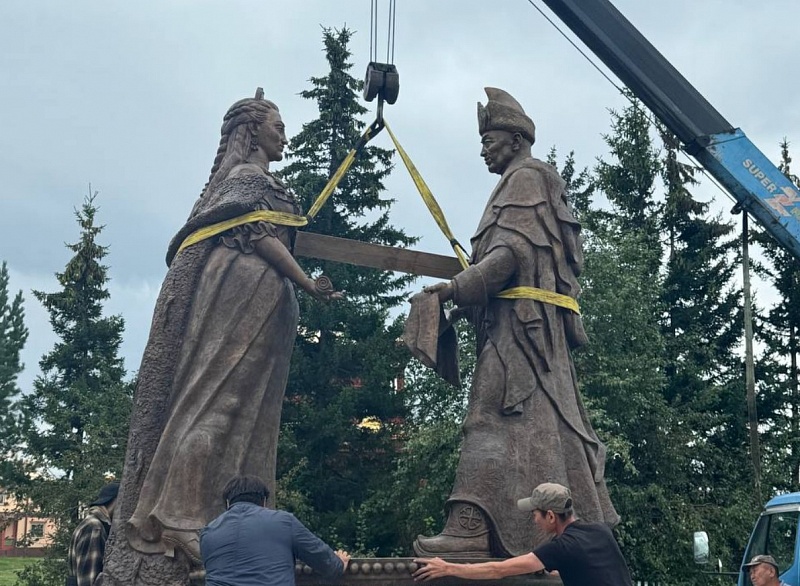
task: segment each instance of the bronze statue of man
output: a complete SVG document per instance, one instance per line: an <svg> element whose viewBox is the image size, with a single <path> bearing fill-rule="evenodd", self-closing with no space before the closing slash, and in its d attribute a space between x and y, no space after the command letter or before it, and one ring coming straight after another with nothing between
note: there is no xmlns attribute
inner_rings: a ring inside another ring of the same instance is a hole
<svg viewBox="0 0 800 586"><path fill-rule="evenodd" d="M603 481L605 450L591 426L579 396L571 351L587 341L576 302L580 289L577 279L583 263L579 228L565 197L565 183L554 167L530 156L536 128L514 97L500 89L486 87L487 106L477 105L483 158L490 172L502 176L490 197L472 241L471 265L449 281L425 289L442 303L452 300L457 306L453 313L467 316L477 330L477 357L454 488L446 504L448 516L443 532L433 537L419 536L413 546L419 556L506 557L527 553L546 538L515 505L532 487L547 481L569 486L575 498L577 516L588 521L619 522Z"/></svg>

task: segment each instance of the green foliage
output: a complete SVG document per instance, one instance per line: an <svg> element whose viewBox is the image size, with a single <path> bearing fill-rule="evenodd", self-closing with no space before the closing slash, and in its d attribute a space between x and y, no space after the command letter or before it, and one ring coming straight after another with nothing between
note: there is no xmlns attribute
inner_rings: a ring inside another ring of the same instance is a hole
<svg viewBox="0 0 800 586"><path fill-rule="evenodd" d="M599 161L593 178L583 176L577 185L569 184L576 172L569 158L563 169L578 216L585 229L585 265L581 306L589 344L574 355L578 377L595 429L607 445L606 482L622 520L617 533L634 575L653 580L691 580L698 571L685 563L690 557L691 532L704 528L711 534L716 554L724 558L729 568L738 563L752 520L751 477L746 463L743 372L737 352L742 324L740 293L733 282L737 257L732 224L708 216L708 204L693 199L694 168L678 162L676 139L662 130L657 148L647 114L636 100L632 105L612 114L612 132L606 137L611 159ZM610 205L600 206L589 195L604 193ZM657 196L659 175L665 184L664 199Z"/></svg>
<svg viewBox="0 0 800 586"><path fill-rule="evenodd" d="M669 414L661 394L664 383L663 366L663 341L658 324L660 280L650 274L647 258L647 242L636 233L621 232L611 241L596 237L588 240L585 250L586 264L582 281L583 291L581 306L589 344L577 352L574 357L580 386L595 425L608 447L606 470L610 482L639 484L645 478L657 480L664 462L655 455L664 455L666 428L669 424Z"/></svg>
<svg viewBox="0 0 800 586"><path fill-rule="evenodd" d="M708 215L709 204L696 201L687 188L694 184L692 168L677 162L677 139L667 133L662 133L667 154L663 177L666 190L666 210L662 222L670 237L663 298L665 310L662 328L665 337L667 385L664 394L678 418L673 434L682 443L675 447L678 454L682 444L691 445L691 450L684 449L687 459L691 458L693 466L685 468L683 486L698 488L703 496L697 504L719 505L740 499L739 492L747 493L752 485L752 467L744 464L751 461L747 449L747 431L744 416L744 384L742 360L739 354L743 328L741 292L735 282L737 267L741 263L733 224ZM760 507L760 498L750 498L750 503Z"/></svg>
<svg viewBox="0 0 800 586"><path fill-rule="evenodd" d="M594 177L588 169L576 170L575 165L576 164L574 151L570 151L559 172L566 184L565 188L569 203L577 220L581 223L584 234L592 234L600 229L600 225L606 215L593 206L593 200L598 187ZM546 159L547 163L558 168L557 148L552 147Z"/></svg>
<svg viewBox="0 0 800 586"><path fill-rule="evenodd" d="M9 487L15 485L14 472L7 457L17 448L19 429L19 414L16 403L20 390L17 385L17 378L24 368L19 357L28 337L28 331L24 323L23 297L20 290L12 300L9 296L9 275L6 263L0 264L0 453L3 457L0 463L0 486Z"/></svg>
<svg viewBox="0 0 800 586"><path fill-rule="evenodd" d="M464 320L460 320L455 325L458 343L458 359L461 382L461 388L457 388L444 380L432 370L414 358L410 360L405 370L403 395L406 405L409 409L407 424L416 428L423 428L441 423L459 422L465 417L468 391L470 387L475 366L477 349L474 329Z"/></svg>
<svg viewBox="0 0 800 586"><path fill-rule="evenodd" d="M63 555L57 555L53 553L56 548L63 550L63 547L58 544L64 540L60 538L54 548L50 548L46 556L35 560L32 560L17 572L17 580L8 583L18 586L63 586L67 572L67 564ZM64 547L68 547L68 540Z"/></svg>
<svg viewBox="0 0 800 586"><path fill-rule="evenodd" d="M760 417L768 422L762 434L762 448L764 484L780 491L800 491L800 375L798 368L800 353L800 264L796 258L762 231L754 230L754 240L761 245L767 260L767 265L757 267L758 272L772 285L779 295L778 301L768 309L756 328L755 334L766 346L763 358L757 366L757 380L761 383L758 390L758 409ZM792 171L788 140L781 141L781 161L778 168L797 186L800 180Z"/></svg>
<svg viewBox="0 0 800 586"><path fill-rule="evenodd" d="M55 546L50 549L48 562L44 566L27 569L25 584L45 584L57 559L64 558L72 530L79 520L81 506L93 498L108 476L120 477L122 468L132 396L132 384L124 381L125 372L122 359L118 355L124 325L121 316L103 317L103 302L109 297L107 267L102 264L108 249L96 241L103 227L96 225L95 196L89 196L75 215L81 230L78 242L67 245L74 254L63 272L56 275L62 290L52 293L33 291L36 297L49 312L51 324L59 339L52 350L43 356L40 362L42 373L35 379L33 392L21 398L23 445L22 456L16 463L25 480L16 488L20 496L30 500L41 515L55 519L58 529Z"/></svg>
<svg viewBox="0 0 800 586"><path fill-rule="evenodd" d="M360 508L363 529L360 533L360 549L370 551L369 545L376 542L388 544L379 552L385 555L412 556L411 544L419 534L429 535L438 532L445 522L444 505L453 486L461 439L461 423L466 413L467 391L474 371L476 352L474 331L466 324L458 324L459 362L462 387L457 388L444 381L432 370L415 359L411 360L405 370L403 397L409 413L402 430L407 439L388 480L377 489Z"/></svg>
<svg viewBox="0 0 800 586"><path fill-rule="evenodd" d="M439 531L444 523L444 504L449 496L454 481L461 435L460 423L445 419L414 427L408 430L409 436L395 468L387 478L383 486L377 488L359 508L360 531L356 550L386 556L413 556L411 545L418 534L433 534ZM380 548L373 547L374 543L386 544Z"/></svg>
<svg viewBox="0 0 800 586"><path fill-rule="evenodd" d="M668 155L664 176L667 189L666 212L662 222L670 237L663 297L666 312L663 329L667 340L668 360L667 373L672 383L672 391L668 393L668 399L674 401L688 401L710 383L724 384L731 368L739 368L735 355L742 329L741 291L733 285L738 258L736 239L731 237L734 228L731 223L707 217L709 204L695 201L686 187L694 182L687 167L678 163L676 154L677 138L664 135Z"/></svg>
<svg viewBox="0 0 800 586"><path fill-rule="evenodd" d="M604 136L613 160L609 162L601 158L595 168L596 186L607 198L614 210L610 213L598 208L594 210L596 231L601 232L603 228L628 233L637 232L647 243L648 267L654 276L660 267L660 243L658 215L662 208L654 199L655 181L661 169L659 154L653 143L650 124L647 112L639 101L631 98L631 104L620 112L611 111L611 133ZM606 219L605 227L601 219Z"/></svg>
<svg viewBox="0 0 800 586"><path fill-rule="evenodd" d="M284 402L278 468L279 486L298 516L330 543L342 543L352 550L359 541L360 507L385 482L403 445L402 427L407 412L396 386L408 356L400 342L403 320L390 318L390 310L404 299L404 289L413 278L356 266L304 259L300 263L309 274L327 274L336 288L347 292L347 300L324 305L302 295L300 325ZM352 33L348 30L326 30L322 33L329 70L327 76L311 78L312 89L300 93L317 104L320 117L308 123L290 140L290 162L281 173L307 210L359 137L366 124L359 119L367 110L357 102L362 83L351 76L348 46ZM383 196L383 181L391 170L391 151L370 146L362 150L330 199L310 227L309 231L391 246L407 246L416 240L390 225L387 215L393 201ZM378 539L369 547L380 552L386 546Z"/></svg>

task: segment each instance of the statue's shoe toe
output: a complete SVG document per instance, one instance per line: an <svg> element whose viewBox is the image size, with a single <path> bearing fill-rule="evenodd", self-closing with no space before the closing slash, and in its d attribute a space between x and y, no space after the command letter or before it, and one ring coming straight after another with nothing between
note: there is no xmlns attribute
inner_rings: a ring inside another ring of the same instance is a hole
<svg viewBox="0 0 800 586"><path fill-rule="evenodd" d="M489 536L488 532L481 535L466 537L441 534L432 537L418 536L413 545L416 555L422 557L452 557L475 558L487 558L492 557L489 545Z"/></svg>
<svg viewBox="0 0 800 586"><path fill-rule="evenodd" d="M178 547L190 560L196 564L202 564L202 559L200 550L199 533L192 531L178 531L167 529L162 532L161 538L166 544Z"/></svg>

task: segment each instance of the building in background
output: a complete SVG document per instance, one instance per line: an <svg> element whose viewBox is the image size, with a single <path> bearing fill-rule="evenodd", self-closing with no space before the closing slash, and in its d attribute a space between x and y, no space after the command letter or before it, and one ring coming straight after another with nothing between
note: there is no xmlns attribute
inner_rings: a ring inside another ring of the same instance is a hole
<svg viewBox="0 0 800 586"><path fill-rule="evenodd" d="M19 506L13 494L0 487L0 556L37 556L44 555L45 548L51 544L56 529L54 520L36 516L35 512L24 506Z"/></svg>

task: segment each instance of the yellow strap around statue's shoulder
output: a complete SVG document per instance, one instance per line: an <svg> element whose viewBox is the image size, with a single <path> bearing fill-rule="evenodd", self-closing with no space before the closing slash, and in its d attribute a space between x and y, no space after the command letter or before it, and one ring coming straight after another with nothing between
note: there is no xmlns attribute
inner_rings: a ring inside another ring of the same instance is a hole
<svg viewBox="0 0 800 586"><path fill-rule="evenodd" d="M580 309L577 301L569 296L546 290L533 287L519 286L521 287L513 287L500 292L495 297L506 299L531 299L570 309L580 316Z"/></svg>
<svg viewBox="0 0 800 586"><path fill-rule="evenodd" d="M221 233L234 227L248 223L260 221L266 221L274 224L298 227L304 226L308 224L308 218L306 217L284 212L269 210L258 210L224 221L201 228L193 232L185 238L178 250L178 252L191 245Z"/></svg>
<svg viewBox="0 0 800 586"><path fill-rule="evenodd" d="M342 178L353 163L360 146L350 150L335 172L329 179L327 183L305 216L301 216L289 213L270 210L261 210L252 212L221 222L201 228L190 234L182 243L177 252L191 245L221 233L231 228L251 222L264 221L279 225L301 227L308 225L309 219L313 219L333 192ZM371 139L371 127L367 127L359 143L362 146Z"/></svg>

